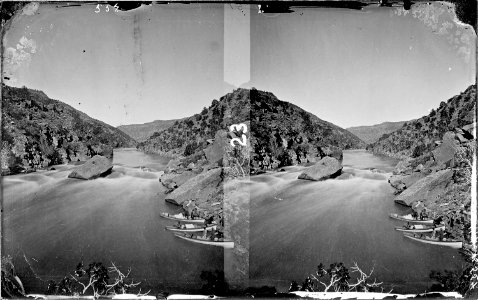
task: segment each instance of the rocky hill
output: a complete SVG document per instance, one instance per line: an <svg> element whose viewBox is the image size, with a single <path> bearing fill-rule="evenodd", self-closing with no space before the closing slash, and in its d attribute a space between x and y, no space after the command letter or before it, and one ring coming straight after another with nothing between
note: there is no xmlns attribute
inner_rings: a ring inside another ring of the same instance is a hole
<svg viewBox="0 0 478 300"><path fill-rule="evenodd" d="M161 153L176 156L191 156L206 148L214 138L218 130L227 130L230 125L240 123L248 124L252 156L250 161L252 171L275 168L299 163L314 162L326 155L333 152L339 153L341 149L360 148L365 146L364 142L349 132L331 123L322 120L317 117L290 103L278 100L272 93L256 90L238 89L214 101L200 113L188 118L177 121L168 129L155 133L146 141L137 146L146 152Z"/></svg>
<svg viewBox="0 0 478 300"><path fill-rule="evenodd" d="M446 230L445 236L461 240L470 243L471 214L470 216L471 199L472 163L476 147L475 129L476 125L473 121L476 97L476 86L470 86L466 91L440 104L439 108L428 115L412 122L408 122L399 130L383 137L368 149L376 152L403 158L396 167L388 182L396 189L394 202L411 207L417 212L424 211L430 217L436 219L441 218L445 224Z"/></svg>
<svg viewBox="0 0 478 300"><path fill-rule="evenodd" d="M133 147L136 143L131 137L114 127L92 118L85 114L60 101L51 99L41 91L25 88L16 88L2 85L2 144L1 153L2 175L11 174L43 168L51 165L77 161L85 161L97 154L109 157L113 156L113 148L120 147Z"/></svg>
<svg viewBox="0 0 478 300"><path fill-rule="evenodd" d="M123 125L116 127L134 139L139 142L144 142L156 132L159 132L167 129L173 125L178 120L175 119L171 120L157 120L150 122L142 124L135 124Z"/></svg>
<svg viewBox="0 0 478 300"><path fill-rule="evenodd" d="M213 100L211 105L207 109L205 106L201 112L190 117L175 121L172 126L162 131L154 133L150 138L145 141L138 144L138 148L149 153L159 153L172 156L188 156L207 147L208 139L213 139L217 131L221 129L226 130L229 125L243 122L249 119L250 104L248 100L249 98L249 92L243 89L239 89L234 92L221 97L220 100Z"/></svg>
<svg viewBox="0 0 478 300"><path fill-rule="evenodd" d="M379 124L368 126L360 126L347 128L348 131L352 133L358 137L367 144L371 144L377 141L381 136L385 134L389 134L401 128L406 121L400 121L398 122L384 122Z"/></svg>
<svg viewBox="0 0 478 300"><path fill-rule="evenodd" d="M255 169L267 169L307 162L315 162L328 155L336 156L331 153L336 152L341 161L341 150L350 149L365 148L365 143L353 134L333 124L323 120L293 104L278 99L272 93L251 89L251 107L250 119L251 125L251 141L252 151L251 166Z"/></svg>
<svg viewBox="0 0 478 300"><path fill-rule="evenodd" d="M445 133L473 122L475 108L476 94L476 90L475 86L471 86L459 95L452 97L446 102L441 102L438 108L431 111L428 115L413 121L407 122L398 130L380 137L379 140L366 148L375 153L384 154L401 158L412 157L418 157L423 154L431 151L436 148L440 140L442 140Z"/></svg>

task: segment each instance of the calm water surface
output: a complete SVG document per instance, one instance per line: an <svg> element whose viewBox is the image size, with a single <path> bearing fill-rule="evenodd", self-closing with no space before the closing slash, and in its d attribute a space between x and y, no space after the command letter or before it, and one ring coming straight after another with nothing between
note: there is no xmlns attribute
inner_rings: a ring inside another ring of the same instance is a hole
<svg viewBox="0 0 478 300"><path fill-rule="evenodd" d="M73 271L79 261L89 262L100 261L106 264L113 261L125 270L131 266L133 278L143 282L143 291L151 288L155 291L184 292L193 291L203 284L199 276L203 270L223 270L225 254L222 248L192 244L176 238L163 228L171 223L158 217L161 211L175 212L178 208L165 203L163 190L158 181L160 171L169 160L158 156L147 155L133 149L115 150L113 173L106 178L85 181L66 178L74 166L59 165L55 171L40 171L35 173L4 177L3 255L8 254L13 256L16 266L30 292L43 292L49 279L58 280ZM250 286L271 285L286 290L291 280L301 281L321 263L343 262L349 266L356 262L365 270L375 267L374 275L398 292L422 291L431 285L428 275L431 269L455 268L463 264L456 250L418 243L404 238L392 228L400 224L388 218L390 212L405 212L406 208L394 204L392 190L386 180L397 161L372 155L363 151L349 151L344 153L344 171L350 179L313 182L296 179L303 167L291 167L285 172L252 177L252 182L248 184L251 194L250 213ZM149 168L151 172L141 171L142 166ZM370 171L372 167L381 171Z"/></svg>

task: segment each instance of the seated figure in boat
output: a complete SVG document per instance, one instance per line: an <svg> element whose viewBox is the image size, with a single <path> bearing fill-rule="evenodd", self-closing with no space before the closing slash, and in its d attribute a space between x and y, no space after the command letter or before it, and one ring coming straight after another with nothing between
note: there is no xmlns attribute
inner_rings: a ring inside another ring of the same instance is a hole
<svg viewBox="0 0 478 300"><path fill-rule="evenodd" d="M418 217L418 213L414 210L413 209L411 216L412 214L412 218L416 220L417 220L419 216Z"/></svg>

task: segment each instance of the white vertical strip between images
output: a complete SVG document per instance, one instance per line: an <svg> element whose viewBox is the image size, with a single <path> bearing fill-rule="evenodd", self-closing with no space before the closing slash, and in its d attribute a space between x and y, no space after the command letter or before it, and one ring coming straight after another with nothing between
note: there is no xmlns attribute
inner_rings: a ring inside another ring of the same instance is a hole
<svg viewBox="0 0 478 300"><path fill-rule="evenodd" d="M475 253L477 249L477 153L475 148L475 156L473 162L471 184L471 236L472 246ZM473 134L476 142L476 138L477 128L476 130L477 119L476 112L475 117L474 123L475 125Z"/></svg>
<svg viewBox="0 0 478 300"><path fill-rule="evenodd" d="M251 9L250 5L238 4L228 4L224 4L224 81L236 87L239 87L243 84L249 82L250 78L250 20L251 16L250 9Z"/></svg>

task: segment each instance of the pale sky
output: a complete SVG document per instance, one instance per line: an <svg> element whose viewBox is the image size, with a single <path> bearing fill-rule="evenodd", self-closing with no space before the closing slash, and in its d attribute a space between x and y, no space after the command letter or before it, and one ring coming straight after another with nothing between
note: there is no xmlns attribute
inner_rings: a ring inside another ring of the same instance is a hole
<svg viewBox="0 0 478 300"><path fill-rule="evenodd" d="M294 14L259 14L256 5L233 7L229 4L175 4L146 6L130 12L106 12L104 6L98 14L94 5L58 8L53 4L41 4L37 10L35 4L16 17L5 38L4 76L10 77L5 84L42 90L50 97L67 103L91 116L114 126L186 117L198 113L213 100L250 80L245 86L266 90L313 113L319 117L343 127L374 124L386 121L408 120L422 116L441 102L462 91L475 80L474 31L456 25L447 9L435 4L414 9L406 15L397 8L367 8L362 11L338 9L296 9Z"/></svg>
<svg viewBox="0 0 478 300"><path fill-rule="evenodd" d="M20 15L6 35L6 48L10 48L10 58L5 67L7 75L12 78L6 84L43 90L49 97L63 101L84 112L113 126L135 123L143 123L155 120L180 118L200 112L204 106L209 106L213 99L218 98L231 90L231 85L224 83L223 67L224 31L224 14L223 5L198 4L194 5L157 5L144 7L133 11L115 13L112 9L107 13L104 5L99 13L95 13L96 5L85 5L58 9L52 4L41 4L39 9L32 15ZM30 47L23 47L27 41Z"/></svg>
<svg viewBox="0 0 478 300"><path fill-rule="evenodd" d="M353 126L377 124L386 121L405 121L423 116L432 108L438 107L439 103L463 91L475 81L475 34L473 28L464 29L454 23L450 11L442 4L416 6L404 16L404 8L382 8L375 6L359 11L332 9L294 9L296 13L284 14L265 14L253 13L251 17L251 81L248 86L273 92L279 99L291 102L325 120L345 128Z"/></svg>

